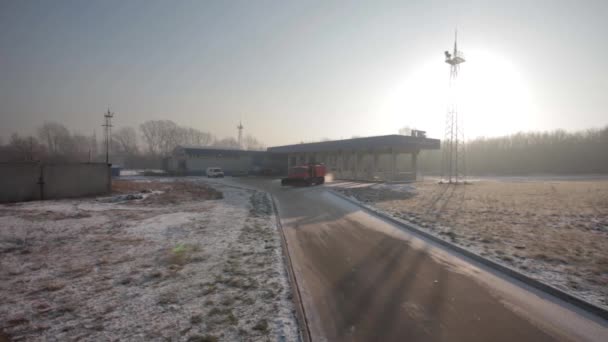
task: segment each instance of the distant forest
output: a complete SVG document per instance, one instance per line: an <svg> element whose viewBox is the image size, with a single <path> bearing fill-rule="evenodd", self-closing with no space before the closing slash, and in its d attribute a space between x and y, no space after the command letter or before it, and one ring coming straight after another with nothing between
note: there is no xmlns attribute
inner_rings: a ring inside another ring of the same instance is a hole
<svg viewBox="0 0 608 342"><path fill-rule="evenodd" d="M193 128L180 126L169 120L151 120L143 123L137 129L129 126L117 128L112 131L110 142L110 162L130 168L160 168L162 164L162 159L170 154L177 145L202 146L207 146L211 148L239 148L238 142L234 137L218 138L210 133L201 131ZM71 131L62 124L54 122L46 122L37 128L36 134L26 136L15 133L7 140L0 139L0 162L29 162L33 161L54 162L105 162L105 140L103 131L99 136L94 134L86 135ZM244 135L241 148L248 150L262 150L266 147L252 135Z"/></svg>
<svg viewBox="0 0 608 342"><path fill-rule="evenodd" d="M576 132L567 132L563 130L558 130L550 132L535 132L521 133L500 137L474 139L466 143L466 165L467 173L471 175L519 175L542 174L575 174L608 173L608 126L602 129L593 129ZM429 174L440 174L442 151L424 151L420 158L420 169Z"/></svg>

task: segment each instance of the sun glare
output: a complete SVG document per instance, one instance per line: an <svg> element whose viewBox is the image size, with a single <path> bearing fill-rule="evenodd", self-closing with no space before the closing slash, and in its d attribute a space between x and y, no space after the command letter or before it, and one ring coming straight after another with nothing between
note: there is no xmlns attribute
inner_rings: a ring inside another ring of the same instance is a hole
<svg viewBox="0 0 608 342"><path fill-rule="evenodd" d="M456 96L459 115L463 116L466 139L482 136L491 136L502 135L530 129L534 117L535 107L531 91L522 73L516 65L507 58L490 52L479 50L470 50L465 55L467 61L461 65ZM405 75L388 93L380 108L382 115L392 124L400 127L407 126L427 130L429 136L442 138L443 134L445 113L453 95L449 88L449 66L440 59L434 59L430 62L423 63Z"/></svg>

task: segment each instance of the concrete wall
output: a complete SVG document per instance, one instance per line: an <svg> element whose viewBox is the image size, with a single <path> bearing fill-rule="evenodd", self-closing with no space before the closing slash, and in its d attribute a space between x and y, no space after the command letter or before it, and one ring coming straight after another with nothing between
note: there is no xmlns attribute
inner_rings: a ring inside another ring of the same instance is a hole
<svg viewBox="0 0 608 342"><path fill-rule="evenodd" d="M85 196L91 196L110 192L111 186L110 167L106 164L99 163L92 164L67 164L43 165L44 192L43 193L44 199L54 199Z"/></svg>
<svg viewBox="0 0 608 342"><path fill-rule="evenodd" d="M41 175L40 165L37 163L0 163L0 203L9 202L27 201L32 200L39 200L41 187L38 183Z"/></svg>
<svg viewBox="0 0 608 342"><path fill-rule="evenodd" d="M104 194L111 191L110 167L104 163L58 164L20 163L0 163L0 202L14 202L47 199L54 199Z"/></svg>

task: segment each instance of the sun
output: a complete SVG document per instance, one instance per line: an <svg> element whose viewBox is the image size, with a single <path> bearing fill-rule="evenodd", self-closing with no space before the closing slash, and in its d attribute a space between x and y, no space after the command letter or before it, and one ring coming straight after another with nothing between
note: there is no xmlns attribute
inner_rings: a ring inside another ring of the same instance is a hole
<svg viewBox="0 0 608 342"><path fill-rule="evenodd" d="M531 89L520 68L506 56L483 50L471 49L465 52L466 62L461 65L458 77L457 92L449 88L449 66L440 58L434 58L428 62L418 64L413 70L408 70L399 81L394 82L379 107L380 114L394 127L408 126L426 130L430 137L443 138L445 113L455 93L458 112L464 119L464 131L467 139L483 136L491 136L504 135L530 129L535 115L535 105Z"/></svg>
<svg viewBox="0 0 608 342"><path fill-rule="evenodd" d="M459 107L467 119L464 127L470 131L469 137L502 135L530 129L535 115L535 105L530 87L521 70L510 60L504 56L480 50L472 50L469 56L467 69L464 65L459 77L461 80L458 101L462 101Z"/></svg>

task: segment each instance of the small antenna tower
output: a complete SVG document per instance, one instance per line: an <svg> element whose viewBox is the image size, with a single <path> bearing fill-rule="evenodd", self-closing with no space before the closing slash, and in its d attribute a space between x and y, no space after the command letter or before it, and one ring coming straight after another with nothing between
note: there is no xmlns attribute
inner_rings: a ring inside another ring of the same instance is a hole
<svg viewBox="0 0 608 342"><path fill-rule="evenodd" d="M238 132L238 144L240 149L242 149L243 148L242 143L242 132L244 128L241 121L239 121L239 125L237 126Z"/></svg>
<svg viewBox="0 0 608 342"><path fill-rule="evenodd" d="M109 111L109 107L106 113L104 113L104 123L102 126L105 130L106 160L106 164L109 164L110 142L111 140L111 130L112 126L111 121L114 115L114 113Z"/></svg>
<svg viewBox="0 0 608 342"><path fill-rule="evenodd" d="M445 62L450 65L450 69L449 92L452 94L446 115L445 128L445 133L443 143L443 148L441 178L441 183L456 184L465 182L466 172L465 163L464 134L462 124L462 118L460 118L457 109L457 80L460 64L465 62L464 54L457 49L457 32L455 32L455 38L453 52L445 51Z"/></svg>

